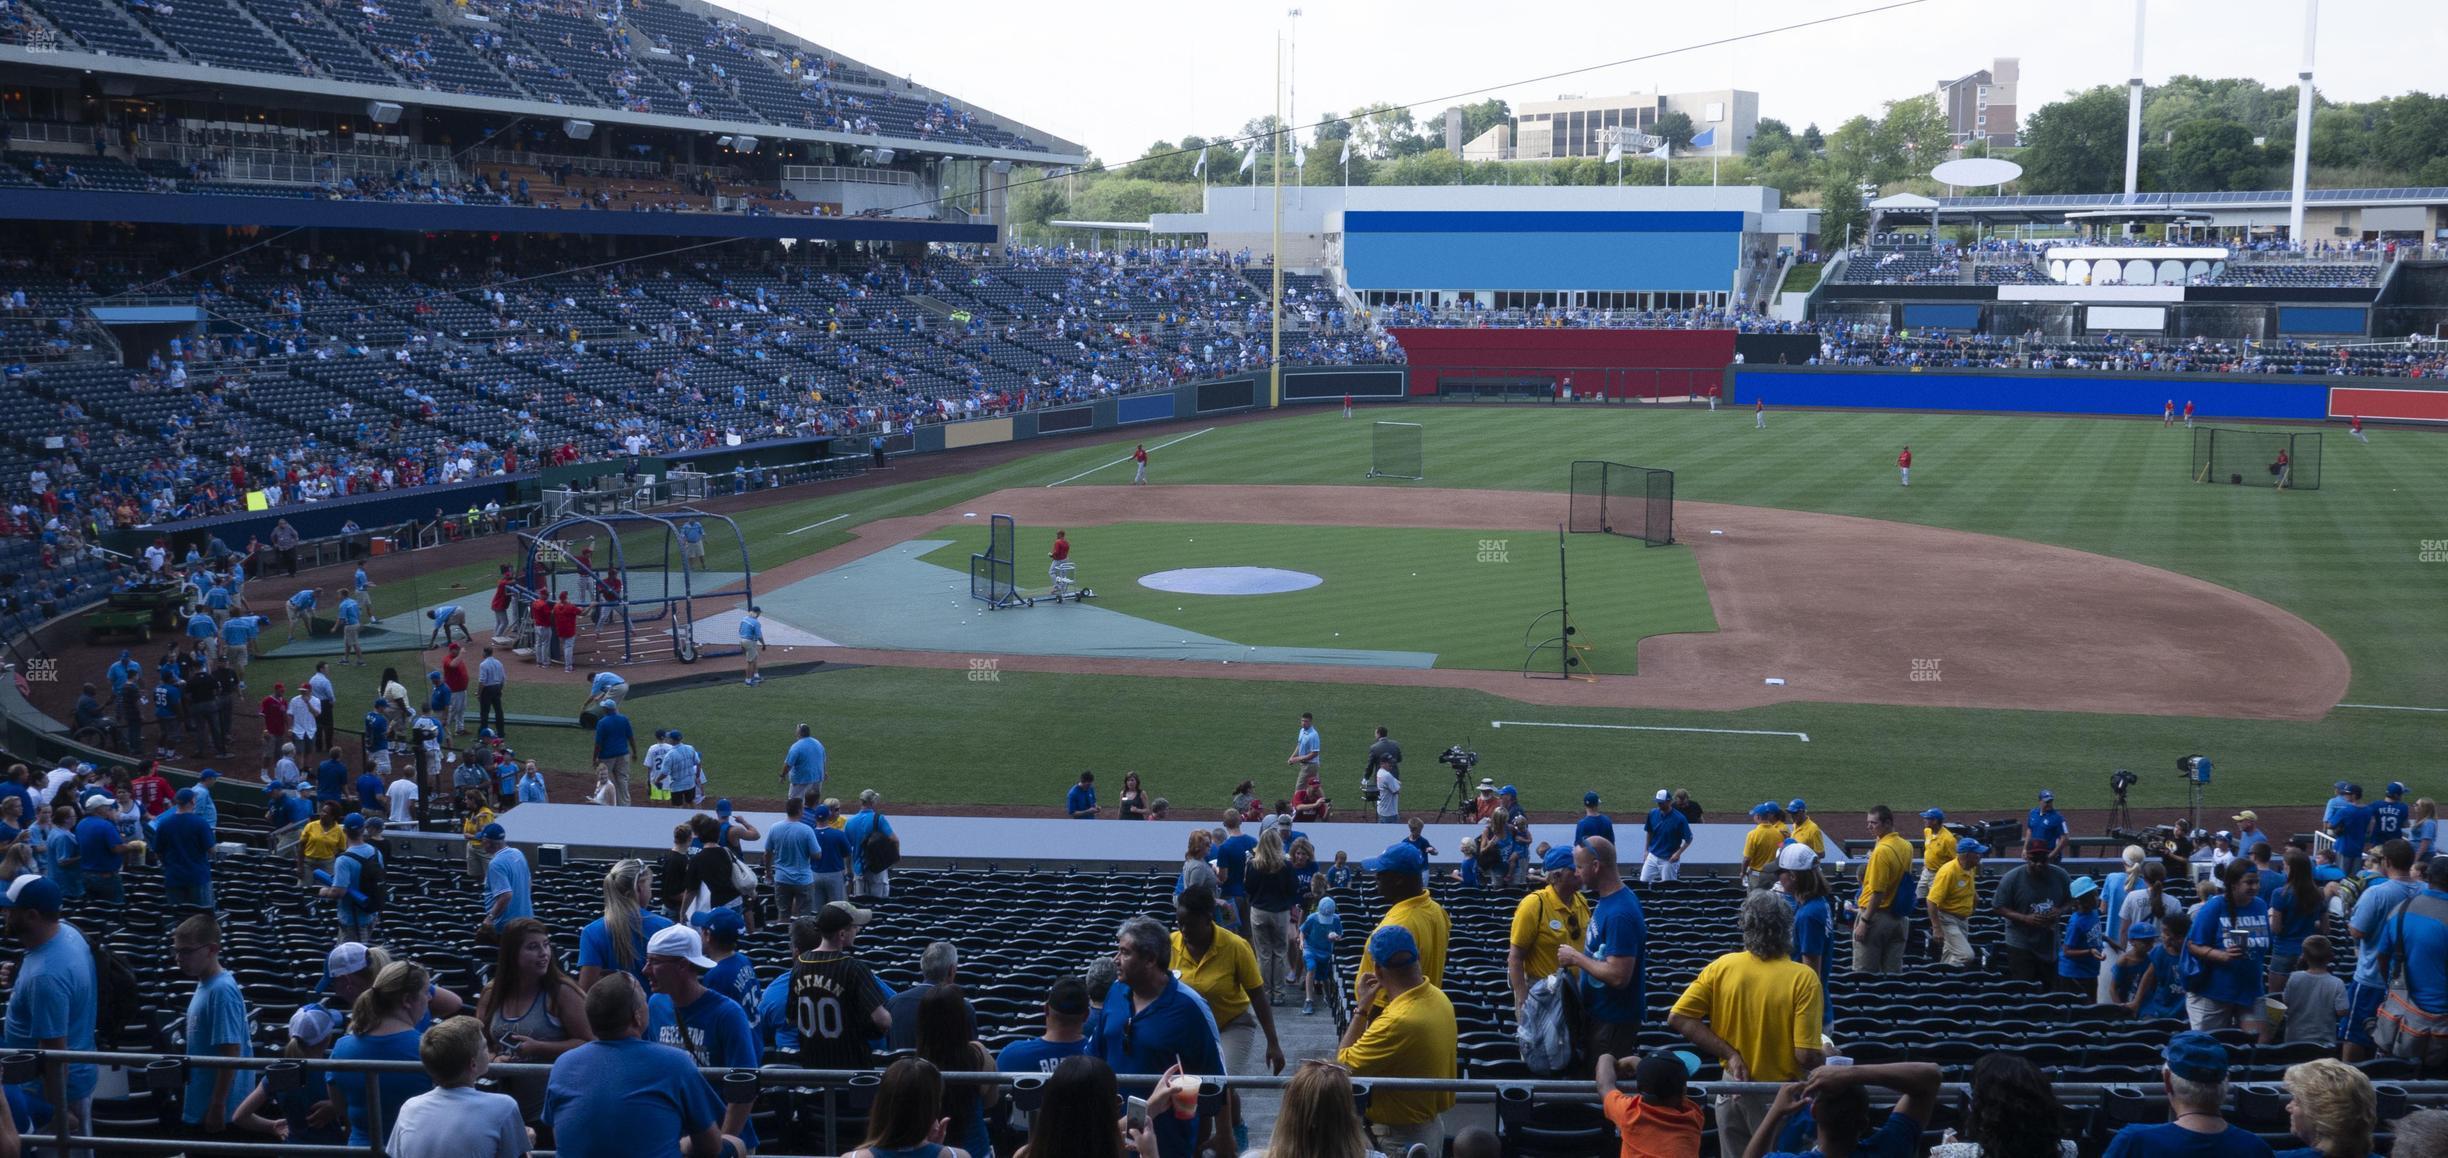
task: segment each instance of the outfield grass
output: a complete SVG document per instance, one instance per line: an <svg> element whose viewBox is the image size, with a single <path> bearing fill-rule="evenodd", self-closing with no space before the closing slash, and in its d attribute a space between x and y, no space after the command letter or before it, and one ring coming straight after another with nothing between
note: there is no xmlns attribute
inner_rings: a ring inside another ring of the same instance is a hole
<svg viewBox="0 0 2448 1158"><path fill-rule="evenodd" d="M1131 524L1081 529L1073 534L1100 607L1254 646L1324 647L1436 652L1436 667L1520 671L1527 653L1523 635L1531 617L1558 604L1554 536L1523 536L1520 532L1230 524ZM1581 641L1604 652L1591 658L1600 672L1633 675L1638 640L1656 634L1715 631L1716 625L1696 564L1688 548L1648 549L1635 540L1593 534L1574 543L1574 562L1584 581L1573 590L1573 616ZM1305 590L1258 596L1202 596L1163 592L1138 585L1137 577L1173 568L1278 566L1315 574L1325 582ZM929 535L953 541L922 558L960 572L985 539L973 524L943 528ZM1018 558L1042 559L1051 545L1051 528L1021 527Z"/></svg>
<svg viewBox="0 0 2448 1158"><path fill-rule="evenodd" d="M1657 786L1687 786L1714 807L1801 792L1822 809L1941 801L1951 808L2019 808L2037 787L2055 787L2073 807L2104 802L2109 769L2142 771L2136 806L2154 810L2182 803L2171 763L2190 751L2218 760L2213 806L2314 802L2338 773L2408 780L2418 793L2443 794L2419 772L2439 747L2440 715L2342 709L2317 724L1805 703L1729 713L1539 709L1475 692L1348 685L999 673L873 668L641 698L641 726L686 722L725 791L762 790L797 719L816 722L843 788L877 786L893 801L1052 804L1082 768L1141 771L1153 789L1186 808L1218 805L1239 778L1282 776L1298 712L1317 711L1326 733L1333 792L1357 775L1360 740L1382 721L1418 756L1459 741L1484 753L1483 772L1520 785L1533 807L1565 807L1593 783L1626 808ZM2331 437L2321 492L2283 493L2189 483L2189 439L2147 422L1878 413L1771 413L1768 431L1752 431L1748 412L1407 406L1400 417L1427 424L1427 486L1561 490L1570 459L1592 457L1675 469L1680 497L1881 518L2006 535L2136 560L2232 587L2288 608L2335 637L2355 666L2349 702L2448 708L2446 564L2418 563L2422 541L2447 538L2448 442L2429 432L2375 430L2370 447ZM1368 423L1325 411L1221 428L1151 453L1155 482L1418 485L1364 480ZM1041 486L1119 458L1136 438L1070 446L977 473L785 503L750 515L760 567L819 548L861 521L931 511L1004 486ZM1699 733L1491 728L1495 719L1808 732L1811 739ZM585 744L577 732L547 731L520 738L550 765L580 767ZM1411 805L1433 811L1438 770L1415 757ZM1907 441L1916 453L1914 486L1898 488L1892 458ZM342 669L343 707L360 699L357 669ZM1127 482L1123 465L1069 485ZM850 517L794 537L783 532L846 512ZM307 666L267 660L257 680ZM561 708L524 702L514 678L513 709Z"/></svg>

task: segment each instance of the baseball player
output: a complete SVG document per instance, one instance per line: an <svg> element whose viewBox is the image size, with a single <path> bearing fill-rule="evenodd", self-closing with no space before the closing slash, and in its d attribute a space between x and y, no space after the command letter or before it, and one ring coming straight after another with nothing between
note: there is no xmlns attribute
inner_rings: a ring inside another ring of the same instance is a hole
<svg viewBox="0 0 2448 1158"><path fill-rule="evenodd" d="M1764 399L1755 398L1755 429L1765 429Z"/></svg>
<svg viewBox="0 0 2448 1158"><path fill-rule="evenodd" d="M1354 413L1352 397L1347 393L1343 398L1342 414L1344 418L1348 419L1353 417Z"/></svg>
<svg viewBox="0 0 2448 1158"><path fill-rule="evenodd" d="M2290 483L2291 471L2291 461L2287 450L2281 448L2270 470L2276 477L2275 489L2287 489Z"/></svg>
<svg viewBox="0 0 2448 1158"><path fill-rule="evenodd" d="M1060 565L1066 562L1070 551L1070 545L1067 540L1067 531L1058 531L1049 554L1049 582L1053 581Z"/></svg>
<svg viewBox="0 0 2448 1158"><path fill-rule="evenodd" d="M2350 417L2350 435L2361 442L2368 444L2368 438L2363 429L2363 424L2359 415Z"/></svg>
<svg viewBox="0 0 2448 1158"><path fill-rule="evenodd" d="M2163 429L2173 426L2175 419L2175 402L2170 398L2165 404L2163 411Z"/></svg>
<svg viewBox="0 0 2448 1158"><path fill-rule="evenodd" d="M2188 398L2183 407L2183 414L2184 424L2187 429L2192 429L2195 407L2193 401Z"/></svg>
<svg viewBox="0 0 2448 1158"><path fill-rule="evenodd" d="M1900 477L1900 485L1909 487L1909 474L1912 461L1912 452L1907 444L1901 451L1897 460Z"/></svg>
<svg viewBox="0 0 2448 1158"><path fill-rule="evenodd" d="M1134 485L1145 484L1147 477L1147 466L1148 456L1143 443L1136 445L1132 456L1135 466L1135 475L1133 481Z"/></svg>

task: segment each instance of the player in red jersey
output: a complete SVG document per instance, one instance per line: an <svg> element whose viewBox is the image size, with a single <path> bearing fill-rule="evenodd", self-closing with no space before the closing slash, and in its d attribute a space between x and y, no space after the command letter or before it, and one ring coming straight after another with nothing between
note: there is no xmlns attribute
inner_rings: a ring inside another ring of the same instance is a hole
<svg viewBox="0 0 2448 1158"><path fill-rule="evenodd" d="M2350 435L2356 439L2367 444L2369 440L2363 429L2362 419L2358 415L2350 417Z"/></svg>
<svg viewBox="0 0 2448 1158"><path fill-rule="evenodd" d="M1901 451L1897 460L1900 477L1900 484L1909 487L1909 475L1912 462L1912 452L1907 444Z"/></svg>
<svg viewBox="0 0 2448 1158"><path fill-rule="evenodd" d="M2165 404L2163 412L2163 428L2171 427L2175 420L2175 402L2170 398Z"/></svg>

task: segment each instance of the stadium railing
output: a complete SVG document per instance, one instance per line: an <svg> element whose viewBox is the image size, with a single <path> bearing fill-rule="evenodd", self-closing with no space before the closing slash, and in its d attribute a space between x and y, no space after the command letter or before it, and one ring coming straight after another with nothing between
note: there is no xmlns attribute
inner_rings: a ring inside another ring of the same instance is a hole
<svg viewBox="0 0 2448 1158"><path fill-rule="evenodd" d="M311 1080L310 1072L379 1075L385 1073L424 1074L422 1065L415 1062L36 1050L0 1056L0 1075L14 1082L39 1080L56 1105L66 1065L89 1064L131 1070L131 1090L158 1098L185 1087L187 1067L277 1072L300 1082ZM35 1137L60 1148L146 1153L329 1155L338 1158L384 1154L389 1131L379 1097L366 1098L370 1146L309 1147L279 1141L247 1142L73 1134L60 1119ZM1453 1079L1354 1077L1354 1093L1361 1099L1378 1090L1452 1091L1460 1104L1494 1104L1500 1119L1524 1112L1539 1101L1594 1102L1590 1079ZM820 1070L770 1065L755 1069L698 1067L734 1104L773 1089L807 1090L823 1098L829 1133L834 1118L832 1098L838 1092L875 1085L878 1070ZM1294 1080L1293 1074L1207 1076L1199 1093L1203 1107L1219 1107L1226 1089L1280 1091ZM2072 1109L2096 1107L2138 1089L2132 1083L2052 1082L2059 1102ZM1008 1072L946 1072L941 1076L947 1084L1009 1086L1022 1097L1043 1085L1043 1074ZM2411 1105L2448 1100L2448 1081L2389 1081L2385 1087ZM1696 1081L1702 1096L1776 1093L1781 1083ZM533 1062L490 1065L488 1079L549 1075L552 1066ZM1957 1102L1970 1096L1967 1082L1943 1085L1943 1098ZM1124 1086L1151 1085L1160 1075L1118 1075ZM829 1138L825 1153L846 1153L838 1139ZM550 1158L554 1150L536 1150L539 1158Z"/></svg>

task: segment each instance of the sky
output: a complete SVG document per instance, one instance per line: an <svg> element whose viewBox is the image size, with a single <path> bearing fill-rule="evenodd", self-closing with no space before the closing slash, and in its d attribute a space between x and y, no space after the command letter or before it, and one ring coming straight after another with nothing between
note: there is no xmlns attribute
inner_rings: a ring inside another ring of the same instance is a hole
<svg viewBox="0 0 2448 1158"><path fill-rule="evenodd" d="M2131 72L2133 0L1926 0L1805 30L1764 35L1729 46L1670 51L1737 35L1900 2L1896 0L1713 0L1705 4L1555 0L1516 7L1437 0L1216 0L1201 4L1092 0L928 8L920 17L894 3L817 4L804 0L717 0L837 52L1086 147L1106 162L1136 158L1154 141L1227 133L1271 108L1277 36L1294 38L1294 122L1380 100L1416 105L1415 114L1434 117L1446 106L1495 94L1512 101L1733 87L1761 93L1761 116L1825 128L1987 66L1994 56L2020 56L2025 113L2073 89L2124 82ZM2252 77L2277 87L2292 84L2301 59L2304 0L2150 0L2144 77L2154 83L2176 74ZM2437 0L2324 0L2315 86L2329 99L2365 100L2427 86L2439 92L2436 50L2448 41L2448 4ZM1651 59L1542 81L1532 78L1665 52Z"/></svg>

